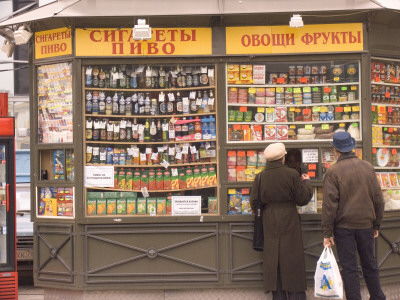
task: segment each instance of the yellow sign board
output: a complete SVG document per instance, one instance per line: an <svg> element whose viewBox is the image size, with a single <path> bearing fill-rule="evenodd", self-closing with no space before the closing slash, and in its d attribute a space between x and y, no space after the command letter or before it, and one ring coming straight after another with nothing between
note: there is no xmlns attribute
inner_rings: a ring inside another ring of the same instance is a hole
<svg viewBox="0 0 400 300"><path fill-rule="evenodd" d="M364 50L363 39L363 25L360 23L349 23L347 24L306 25L304 27L296 28L292 28L288 26L262 26L240 27L226 27L226 54L270 54L293 53L307 53L360 51Z"/></svg>
<svg viewBox="0 0 400 300"><path fill-rule="evenodd" d="M76 29L76 56L168 56L191 55L212 55L212 35L211 28L152 28L152 39L147 41L133 40L132 33L132 28L115 29L111 28L95 28L91 29Z"/></svg>
<svg viewBox="0 0 400 300"><path fill-rule="evenodd" d="M38 59L72 54L72 44L71 29L66 27L60 28L51 30L36 32L35 35L35 58Z"/></svg>

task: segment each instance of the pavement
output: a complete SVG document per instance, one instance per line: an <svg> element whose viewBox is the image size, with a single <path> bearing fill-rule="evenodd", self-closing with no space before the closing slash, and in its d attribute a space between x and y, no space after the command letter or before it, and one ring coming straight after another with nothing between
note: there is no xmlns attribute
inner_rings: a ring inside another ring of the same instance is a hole
<svg viewBox="0 0 400 300"><path fill-rule="evenodd" d="M44 300L44 292L43 288L34 287L33 285L21 285L23 286L19 286L19 291L18 300Z"/></svg>

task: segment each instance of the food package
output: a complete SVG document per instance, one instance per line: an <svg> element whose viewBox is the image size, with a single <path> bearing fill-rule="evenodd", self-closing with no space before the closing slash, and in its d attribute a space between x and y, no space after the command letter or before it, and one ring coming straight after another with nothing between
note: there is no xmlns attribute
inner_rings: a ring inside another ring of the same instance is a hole
<svg viewBox="0 0 400 300"><path fill-rule="evenodd" d="M315 127L311 127L311 129L299 128L298 127L298 131L297 129L299 135L310 135L314 133L315 131Z"/></svg>
<svg viewBox="0 0 400 300"><path fill-rule="evenodd" d="M276 125L276 136L278 140L287 140L288 138L288 125Z"/></svg>
<svg viewBox="0 0 400 300"><path fill-rule="evenodd" d="M286 122L287 120L287 108L285 107L276 107L275 110L275 122Z"/></svg>
<svg viewBox="0 0 400 300"><path fill-rule="evenodd" d="M266 78L266 66L264 65L253 65L253 84L265 84Z"/></svg>
<svg viewBox="0 0 400 300"><path fill-rule="evenodd" d="M267 140L275 140L276 138L276 125L264 125L264 139Z"/></svg>
<svg viewBox="0 0 400 300"><path fill-rule="evenodd" d="M331 133L333 131L334 127L332 124L330 124L328 129L322 129L322 126L319 126L315 127L315 131L313 131L317 134L322 134Z"/></svg>
<svg viewBox="0 0 400 300"><path fill-rule="evenodd" d="M237 84L239 80L240 76L239 65L235 65L229 64L227 67L227 78L228 84Z"/></svg>

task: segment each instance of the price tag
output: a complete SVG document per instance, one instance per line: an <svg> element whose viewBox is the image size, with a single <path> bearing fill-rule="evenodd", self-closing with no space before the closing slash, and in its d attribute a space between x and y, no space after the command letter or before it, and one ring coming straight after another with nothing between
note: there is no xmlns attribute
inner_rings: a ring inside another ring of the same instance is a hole
<svg viewBox="0 0 400 300"><path fill-rule="evenodd" d="M384 113L385 113L386 109L384 106L379 106L379 112Z"/></svg>
<svg viewBox="0 0 400 300"><path fill-rule="evenodd" d="M247 112L247 107L240 107L239 110L241 112Z"/></svg>
<svg viewBox="0 0 400 300"><path fill-rule="evenodd" d="M385 98L390 98L390 92L386 92L385 94Z"/></svg>
<svg viewBox="0 0 400 300"><path fill-rule="evenodd" d="M247 175L251 175L252 174L252 170L250 168L246 168L245 170L245 174Z"/></svg>
<svg viewBox="0 0 400 300"><path fill-rule="evenodd" d="M291 107L290 106L289 111L295 111L296 110L295 107Z"/></svg>
<svg viewBox="0 0 400 300"><path fill-rule="evenodd" d="M328 112L328 108L326 106L322 106L321 108L320 106L320 112L324 112L322 113L327 112Z"/></svg>
<svg viewBox="0 0 400 300"><path fill-rule="evenodd" d="M181 160L182 158L182 152L177 152L175 156L175 157L177 160Z"/></svg>
<svg viewBox="0 0 400 300"><path fill-rule="evenodd" d="M190 151L192 154L196 154L197 153L197 149L196 146L190 146ZM229 157L229 152L234 152L234 156L235 155L237 154L233 151L229 151L228 154Z"/></svg>
<svg viewBox="0 0 400 300"><path fill-rule="evenodd" d="M170 155L174 155L175 153L175 148L174 147L170 147L168 150L168 154Z"/></svg>
<svg viewBox="0 0 400 300"><path fill-rule="evenodd" d="M392 149L391 153L392 151L392 154L397 154L397 149Z"/></svg>
<svg viewBox="0 0 400 300"><path fill-rule="evenodd" d="M342 86L341 89L341 91L347 91L348 90L347 86Z"/></svg>
<svg viewBox="0 0 400 300"><path fill-rule="evenodd" d="M182 147L182 154L188 154L189 152L189 146L185 145Z"/></svg>
<svg viewBox="0 0 400 300"><path fill-rule="evenodd" d="M375 148L373 148L372 151L373 154L376 154L377 153L377 149Z"/></svg>
<svg viewBox="0 0 400 300"><path fill-rule="evenodd" d="M335 107L335 111L338 112L343 112L343 107Z"/></svg>
<svg viewBox="0 0 400 300"><path fill-rule="evenodd" d="M312 125L308 124L306 126L305 124L305 129L308 130L312 130Z"/></svg>
<svg viewBox="0 0 400 300"><path fill-rule="evenodd" d="M388 107L388 112L393 112L393 107Z"/></svg>
<svg viewBox="0 0 400 300"><path fill-rule="evenodd" d="M310 178L315 178L316 173L314 172L310 172L309 170L308 175Z"/></svg>
<svg viewBox="0 0 400 300"><path fill-rule="evenodd" d="M299 80L300 83L307 83L307 78L305 77L300 77Z"/></svg>
<svg viewBox="0 0 400 300"><path fill-rule="evenodd" d="M351 89L352 91L357 90L357 86L351 86Z"/></svg>
<svg viewBox="0 0 400 300"><path fill-rule="evenodd" d="M155 152L151 154L151 160L157 160L158 158L158 153Z"/></svg>
<svg viewBox="0 0 400 300"><path fill-rule="evenodd" d="M146 187L142 187L144 188L141 188L141 190L143 197L148 198L149 196L149 195L148 191Z"/></svg>
<svg viewBox="0 0 400 300"><path fill-rule="evenodd" d="M265 112L265 108L261 107L258 107L257 110L257 112L264 113Z"/></svg>
<svg viewBox="0 0 400 300"><path fill-rule="evenodd" d="M256 88L249 88L248 91L248 93L255 94L256 92Z"/></svg>
<svg viewBox="0 0 400 300"><path fill-rule="evenodd" d="M148 154L152 154L152 148L146 148L145 153Z"/></svg>
<svg viewBox="0 0 400 300"><path fill-rule="evenodd" d="M296 129L296 125L290 125L289 128L292 129Z"/></svg>
<svg viewBox="0 0 400 300"><path fill-rule="evenodd" d="M236 151L228 151L228 157L231 157L236 156Z"/></svg>
<svg viewBox="0 0 400 300"><path fill-rule="evenodd" d="M168 162L165 160L164 159L161 163L162 166L166 169L168 169L169 165L170 165L169 162Z"/></svg>
<svg viewBox="0 0 400 300"><path fill-rule="evenodd" d="M139 148L128 148L129 151L129 149L131 150L130 153L132 157L139 157Z"/></svg>
<svg viewBox="0 0 400 300"><path fill-rule="evenodd" d="M162 91L159 95L159 102L164 102L165 100L165 95Z"/></svg>
<svg viewBox="0 0 400 300"><path fill-rule="evenodd" d="M247 156L250 156L251 157L255 155L255 151L247 151Z"/></svg>
<svg viewBox="0 0 400 300"><path fill-rule="evenodd" d="M340 81L340 77L334 77L334 82L339 82Z"/></svg>
<svg viewBox="0 0 400 300"><path fill-rule="evenodd" d="M352 127L358 127L358 123L352 123Z"/></svg>
<svg viewBox="0 0 400 300"><path fill-rule="evenodd" d="M293 91L293 93L299 93L297 94L302 93L301 88L294 88Z"/></svg>
<svg viewBox="0 0 400 300"><path fill-rule="evenodd" d="M276 93L284 93L284 88L282 87L277 87L276 89Z"/></svg>
<svg viewBox="0 0 400 300"><path fill-rule="evenodd" d="M175 177L178 176L178 172L177 168L172 168L171 171L171 175Z"/></svg>
<svg viewBox="0 0 400 300"><path fill-rule="evenodd" d="M267 108L267 113L274 113L274 108Z"/></svg>
<svg viewBox="0 0 400 300"><path fill-rule="evenodd" d="M388 130L389 133L393 133L393 128L391 127L389 127Z"/></svg>
<svg viewBox="0 0 400 300"><path fill-rule="evenodd" d="M314 92L318 92L319 91L319 87L313 87L312 90Z"/></svg>
<svg viewBox="0 0 400 300"><path fill-rule="evenodd" d="M162 147L157 147L157 152L159 153L164 151L164 146Z"/></svg>
<svg viewBox="0 0 400 300"><path fill-rule="evenodd" d="M399 80L396 76L393 80L394 83L398 83L399 81Z"/></svg>
<svg viewBox="0 0 400 300"><path fill-rule="evenodd" d="M379 76L377 77L375 77L375 82L380 82L381 80Z"/></svg>
<svg viewBox="0 0 400 300"><path fill-rule="evenodd" d="M214 100L215 102L214 98L209 98L208 101L208 105L210 106L214 106Z"/></svg>
<svg viewBox="0 0 400 300"><path fill-rule="evenodd" d="M311 113L311 109L307 108L303 109L303 115L306 114L310 114Z"/></svg>
<svg viewBox="0 0 400 300"><path fill-rule="evenodd" d="M228 189L228 194L236 194L236 190L234 189Z"/></svg>
<svg viewBox="0 0 400 300"><path fill-rule="evenodd" d="M331 87L324 87L324 92L326 93L330 93L331 91Z"/></svg>
<svg viewBox="0 0 400 300"><path fill-rule="evenodd" d="M196 92L195 91L191 91L189 94L189 99L193 100L196 99Z"/></svg>
<svg viewBox="0 0 400 300"><path fill-rule="evenodd" d="M360 107L358 106L353 106L352 109L353 112L359 112L360 111Z"/></svg>
<svg viewBox="0 0 400 300"><path fill-rule="evenodd" d="M277 83L280 84L284 84L285 82L285 78L277 78Z"/></svg>
<svg viewBox="0 0 400 300"><path fill-rule="evenodd" d="M376 111L376 107L374 106L372 106L371 109L372 112L375 112Z"/></svg>
<svg viewBox="0 0 400 300"><path fill-rule="evenodd" d="M311 91L311 87L304 87L303 90L304 93L310 93Z"/></svg>
<svg viewBox="0 0 400 300"><path fill-rule="evenodd" d="M345 106L344 108L344 112L351 112L352 108L349 106Z"/></svg>
<svg viewBox="0 0 400 300"><path fill-rule="evenodd" d="M329 124L322 124L321 127L322 130L328 130L329 128Z"/></svg>
<svg viewBox="0 0 400 300"><path fill-rule="evenodd" d="M316 164L309 164L308 167L309 170L316 170Z"/></svg>
<svg viewBox="0 0 400 300"><path fill-rule="evenodd" d="M196 104L197 106L201 106L202 104L202 98L197 98L196 100Z"/></svg>
<svg viewBox="0 0 400 300"><path fill-rule="evenodd" d="M312 108L312 111L315 112L320 112L320 107L318 106L316 106Z"/></svg>

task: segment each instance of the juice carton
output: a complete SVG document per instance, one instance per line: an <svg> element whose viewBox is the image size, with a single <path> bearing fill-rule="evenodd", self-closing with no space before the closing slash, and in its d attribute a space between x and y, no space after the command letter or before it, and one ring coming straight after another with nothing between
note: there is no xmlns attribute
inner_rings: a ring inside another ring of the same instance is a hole
<svg viewBox="0 0 400 300"><path fill-rule="evenodd" d="M136 214L136 198L127 198L126 201L126 205L127 209L126 213L130 215L132 215Z"/></svg>
<svg viewBox="0 0 400 300"><path fill-rule="evenodd" d="M157 198L157 215L165 215L167 210L166 209L166 198Z"/></svg>
<svg viewBox="0 0 400 300"><path fill-rule="evenodd" d="M130 169L127 169L126 174L126 189L131 190L133 189L133 173L132 169L128 168Z"/></svg>
<svg viewBox="0 0 400 300"><path fill-rule="evenodd" d="M87 199L87 215L96 215L96 208L97 200L95 199Z"/></svg>
<svg viewBox="0 0 400 300"><path fill-rule="evenodd" d="M145 215L146 213L146 198L137 198L137 214L140 215Z"/></svg>
<svg viewBox="0 0 400 300"><path fill-rule="evenodd" d="M164 190L168 190L172 189L171 174L172 173L168 170L164 170L166 171L163 171L163 184Z"/></svg>
<svg viewBox="0 0 400 300"><path fill-rule="evenodd" d="M156 173L156 179L155 177L156 185L156 190L162 190L164 189L163 174L162 170L157 170Z"/></svg>
<svg viewBox="0 0 400 300"><path fill-rule="evenodd" d="M185 169L181 168L178 172L178 187L179 189L183 189L187 188L186 179L186 174Z"/></svg>
<svg viewBox="0 0 400 300"><path fill-rule="evenodd" d="M154 215L156 215L156 208L157 198L147 198L147 214Z"/></svg>
<svg viewBox="0 0 400 300"><path fill-rule="evenodd" d="M208 197L208 213L211 214L217 214L218 212L218 206L217 197Z"/></svg>
<svg viewBox="0 0 400 300"><path fill-rule="evenodd" d="M216 171L215 166L216 165L210 165L208 168L209 183L208 184L209 186L213 186L217 185Z"/></svg>
<svg viewBox="0 0 400 300"><path fill-rule="evenodd" d="M126 214L127 202L128 201L124 198L122 198L117 200L117 214Z"/></svg>
<svg viewBox="0 0 400 300"><path fill-rule="evenodd" d="M121 168L118 172L118 189L125 189L126 187L126 172L124 168Z"/></svg>
<svg viewBox="0 0 400 300"><path fill-rule="evenodd" d="M148 190L148 176L147 171L141 171L140 184L140 189L146 187Z"/></svg>
<svg viewBox="0 0 400 300"><path fill-rule="evenodd" d="M132 185L133 190L140 190L141 180L141 174L140 170L135 170L133 173L133 187Z"/></svg>
<svg viewBox="0 0 400 300"><path fill-rule="evenodd" d="M156 190L156 174L154 170L150 170L148 173L148 190Z"/></svg>
<svg viewBox="0 0 400 300"><path fill-rule="evenodd" d="M97 199L97 215L105 215L107 211L106 210L106 199Z"/></svg>
<svg viewBox="0 0 400 300"><path fill-rule="evenodd" d="M114 168L114 188L118 188L118 168Z"/></svg>
<svg viewBox="0 0 400 300"><path fill-rule="evenodd" d="M116 199L107 199L107 215L116 214Z"/></svg>
<svg viewBox="0 0 400 300"><path fill-rule="evenodd" d="M172 168L174 169L171 169L171 189L176 190L174 189L179 189L178 174L178 170L176 168Z"/></svg>
<svg viewBox="0 0 400 300"><path fill-rule="evenodd" d="M200 167L202 168L200 170L201 178L201 187L204 187L209 185L209 176L207 167L204 165Z"/></svg>
<svg viewBox="0 0 400 300"><path fill-rule="evenodd" d="M195 166L193 169L193 187L197 188L201 186L201 177L200 168L199 166Z"/></svg>
<svg viewBox="0 0 400 300"><path fill-rule="evenodd" d="M193 172L191 168L187 168L186 171L186 187L188 188L192 188L194 187L194 183Z"/></svg>

